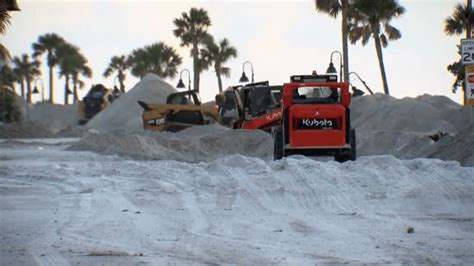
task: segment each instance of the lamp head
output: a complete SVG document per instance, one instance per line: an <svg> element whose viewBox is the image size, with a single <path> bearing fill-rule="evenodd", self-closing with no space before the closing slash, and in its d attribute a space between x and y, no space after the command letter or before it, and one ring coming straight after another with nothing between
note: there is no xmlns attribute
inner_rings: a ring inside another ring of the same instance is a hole
<svg viewBox="0 0 474 266"><path fill-rule="evenodd" d="M36 87L38 86L35 86L32 92L32 94L38 94L39 92L38 88Z"/></svg>
<svg viewBox="0 0 474 266"><path fill-rule="evenodd" d="M331 62L329 65L328 70L327 68L326 74L337 74L337 72L336 68L335 68L333 63Z"/></svg>
<svg viewBox="0 0 474 266"><path fill-rule="evenodd" d="M243 72L242 75L239 80L240 83L244 83L249 82L249 80L247 76L246 77L245 72Z"/></svg>
<svg viewBox="0 0 474 266"><path fill-rule="evenodd" d="M180 77L178 84L175 86L178 88L185 88L185 84L183 82L181 78Z"/></svg>

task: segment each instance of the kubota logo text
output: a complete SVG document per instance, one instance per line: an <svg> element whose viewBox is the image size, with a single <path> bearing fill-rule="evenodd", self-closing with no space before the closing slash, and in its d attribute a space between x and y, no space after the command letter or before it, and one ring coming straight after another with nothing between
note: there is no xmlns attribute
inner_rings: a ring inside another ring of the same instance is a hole
<svg viewBox="0 0 474 266"><path fill-rule="evenodd" d="M304 126L311 127L332 127L333 125L333 121L325 119L302 119L302 123Z"/></svg>

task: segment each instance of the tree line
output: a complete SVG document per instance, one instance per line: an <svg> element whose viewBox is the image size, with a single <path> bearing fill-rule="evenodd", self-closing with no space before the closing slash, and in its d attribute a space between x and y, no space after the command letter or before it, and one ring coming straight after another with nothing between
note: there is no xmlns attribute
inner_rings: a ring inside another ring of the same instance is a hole
<svg viewBox="0 0 474 266"><path fill-rule="evenodd" d="M340 14L342 15L341 24L342 42L343 52L344 80L349 81L349 60L348 41L354 44L360 41L364 46L373 38L385 95L389 93L389 89L383 56L382 48L386 48L389 41L397 40L401 38L401 32L389 23L395 18L399 17L405 13L405 8L400 5L397 0L314 0L316 11L325 13L335 18ZM470 6L470 0L467 4L457 4L452 15L445 19L445 33L449 36L466 34L466 39L470 34L471 26L474 22L474 13ZM452 85L454 94L460 85L464 87L464 69L460 59L447 66L447 70L455 76L455 81Z"/></svg>
<svg viewBox="0 0 474 266"><path fill-rule="evenodd" d="M78 90L84 87L83 78L91 78L93 73L85 56L81 53L80 48L68 42L62 37L55 33L48 33L38 37L37 41L32 44L33 55L25 53L12 59L13 67L8 66L4 69L9 77L7 84L14 87L17 82L20 87L20 94L31 104L32 86L41 75L41 59L44 55L49 71L49 102L54 104L54 68L59 67L59 77L64 78L64 103L69 105L69 95L73 95L74 104L78 101ZM188 13L184 12L173 21L175 25L174 34L181 41L180 45L184 47L191 47L191 55L193 60L194 90L199 90L200 74L212 66L216 74L219 91L222 92L222 76L230 77L230 69L224 65L230 59L237 56L237 49L225 38L216 42L212 35L208 33L208 29L212 24L206 9L191 8ZM125 94L125 87L126 71L130 71L133 76L141 78L148 73L153 73L163 78L175 78L182 63L182 58L175 49L162 42L157 42L134 50L128 55L119 55L113 56L103 74L104 77L114 76L118 80L121 92Z"/></svg>

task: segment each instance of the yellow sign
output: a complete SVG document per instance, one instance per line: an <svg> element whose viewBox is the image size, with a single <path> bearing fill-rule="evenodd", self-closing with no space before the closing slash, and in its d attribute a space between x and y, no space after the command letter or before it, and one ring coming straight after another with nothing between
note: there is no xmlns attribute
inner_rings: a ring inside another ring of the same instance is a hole
<svg viewBox="0 0 474 266"><path fill-rule="evenodd" d="M465 105L474 105L474 65L470 64L465 66L465 86L464 101Z"/></svg>

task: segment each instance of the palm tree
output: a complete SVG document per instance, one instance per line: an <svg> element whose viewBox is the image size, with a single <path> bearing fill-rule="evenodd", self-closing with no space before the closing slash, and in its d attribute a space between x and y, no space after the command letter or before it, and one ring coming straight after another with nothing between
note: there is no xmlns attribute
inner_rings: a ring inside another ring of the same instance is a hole
<svg viewBox="0 0 474 266"><path fill-rule="evenodd" d="M353 44L360 40L364 46L367 44L371 37L374 39L375 46L382 78L385 95L389 95L389 89L383 60L382 47L384 48L388 46L388 40L397 40L401 38L401 34L399 30L391 25L390 24L391 20L404 14L405 8L399 5L397 0L380 0L376 1L370 0L355 0L350 11L349 38Z"/></svg>
<svg viewBox="0 0 474 266"><path fill-rule="evenodd" d="M23 99L25 98L25 78L23 72L23 70L17 66L16 66L12 69L12 70L14 77L15 82L17 82L20 86L20 94ZM16 63L15 61L12 62L16 65Z"/></svg>
<svg viewBox="0 0 474 266"><path fill-rule="evenodd" d="M104 77L108 77L114 73L115 71L118 72L116 77L118 78L120 85L120 89L121 93L125 93L125 87L124 82L126 77L125 72L129 67L125 54L120 56L113 56L110 61L109 65L103 74Z"/></svg>
<svg viewBox="0 0 474 266"><path fill-rule="evenodd" d="M342 39L343 53L343 59L342 57L343 63L344 81L349 81L349 63L348 40L348 14L352 4L350 0L314 0L317 11L321 12L326 13L332 17L336 18L340 12L342 16L341 25Z"/></svg>
<svg viewBox="0 0 474 266"><path fill-rule="evenodd" d="M40 66L40 62L37 60L30 61L30 58L28 54L23 54L21 58L17 57L13 57L13 62L15 66L14 72L17 76L20 81L21 87L22 96L24 97L25 89L25 84L26 82L27 92L26 94L27 98L27 102L30 103L32 102L31 94L32 94L31 86L31 82L37 77L41 75Z"/></svg>
<svg viewBox="0 0 474 266"><path fill-rule="evenodd" d="M456 35L460 35L465 32L467 33L468 29L474 24L474 11L463 4L457 4L453 13L452 16L445 18L445 33L449 36Z"/></svg>
<svg viewBox="0 0 474 266"><path fill-rule="evenodd" d="M10 23L10 20L11 16L9 15L9 11L18 11L20 10L16 1L17 0L2 0L0 3L0 34L5 34L7 28Z"/></svg>
<svg viewBox="0 0 474 266"><path fill-rule="evenodd" d="M180 18L177 18L173 21L176 27L173 32L175 36L181 39L181 46L191 46L191 56L193 57L194 89L195 90L199 91L200 72L205 69L206 65L199 56L199 45L203 45L210 35L207 32L208 27L211 25L211 21L206 10L203 9L191 8L189 14L185 12L182 13Z"/></svg>
<svg viewBox="0 0 474 266"><path fill-rule="evenodd" d="M201 50L202 57L207 59L209 61L214 63L214 68L218 81L219 93L223 92L221 75L226 77L230 77L230 68L223 66L229 59L233 57L237 57L237 49L230 45L229 41L225 38L220 41L217 45L211 37L205 44L205 49Z"/></svg>
<svg viewBox="0 0 474 266"><path fill-rule="evenodd" d="M79 79L79 75L81 75L85 77L90 78L92 77L92 72L91 68L86 65L87 64L87 60L81 55L83 54L79 54L77 58L77 68L73 71L72 75L73 81L73 87L74 103L76 103L79 101L78 94L78 88L81 89L84 87L85 83L81 80Z"/></svg>
<svg viewBox="0 0 474 266"><path fill-rule="evenodd" d="M458 35L462 35L465 31L467 39L471 27L474 23L474 11L467 6L462 4L457 4L452 16L445 18L445 33L449 36ZM463 64L462 66L461 60L459 60L447 66L447 70L452 73L455 77L455 81L453 84L453 93L455 93L460 84L464 89L464 78L465 74Z"/></svg>
<svg viewBox="0 0 474 266"><path fill-rule="evenodd" d="M72 78L73 86L74 103L78 102L78 96L77 92L78 86L81 88L80 84L84 84L79 80L79 75L82 75L86 77L91 77L92 73L91 69L86 65L87 61L85 57L81 54L79 48L69 43L66 43L58 48L58 61L60 68L60 76L63 76L65 79L65 95L64 101L65 105L69 104L68 96L71 92L70 87L70 82Z"/></svg>
<svg viewBox="0 0 474 266"><path fill-rule="evenodd" d="M146 74L150 72L155 74L163 78L169 77L174 78L178 72L178 66L182 63L182 59L174 49L161 42L160 42L134 50L128 58L126 63L130 65L132 75L142 78Z"/></svg>
<svg viewBox="0 0 474 266"><path fill-rule="evenodd" d="M47 54L47 62L49 69L49 75L50 103L53 104L54 102L54 83L53 68L57 65L58 61L58 57L57 55L59 47L65 43L64 39L58 35L54 33L49 33L38 37L37 42L32 44L32 47L34 51L33 55L36 57L42 56L41 55L46 52Z"/></svg>
<svg viewBox="0 0 474 266"><path fill-rule="evenodd" d="M0 61L1 61L3 65L8 64L8 63L11 58L9 50L2 44L0 44Z"/></svg>

